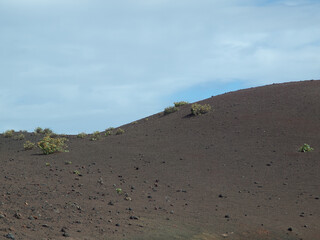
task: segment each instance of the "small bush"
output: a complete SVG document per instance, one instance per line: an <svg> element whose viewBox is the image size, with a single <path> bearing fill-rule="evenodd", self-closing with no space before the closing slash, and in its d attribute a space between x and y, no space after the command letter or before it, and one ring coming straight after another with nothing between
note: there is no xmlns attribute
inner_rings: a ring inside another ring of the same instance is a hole
<svg viewBox="0 0 320 240"><path fill-rule="evenodd" d="M192 104L191 109L191 114L194 115L199 115L204 114L210 111L211 111L211 106L207 104L203 105L195 103L196 104Z"/></svg>
<svg viewBox="0 0 320 240"><path fill-rule="evenodd" d="M30 141L26 141L23 146L24 146L24 149L27 150L31 150L35 147L35 143L33 143Z"/></svg>
<svg viewBox="0 0 320 240"><path fill-rule="evenodd" d="M15 140L21 140L25 139L25 135L21 133L22 134L17 135L13 137Z"/></svg>
<svg viewBox="0 0 320 240"><path fill-rule="evenodd" d="M38 128L35 128L34 132L37 134L43 134L43 130L44 131L41 127L36 127Z"/></svg>
<svg viewBox="0 0 320 240"><path fill-rule="evenodd" d="M108 136L113 134L113 132L109 130L105 132L105 136Z"/></svg>
<svg viewBox="0 0 320 240"><path fill-rule="evenodd" d="M88 135L86 133L82 132L78 134L77 137L80 138L84 138Z"/></svg>
<svg viewBox="0 0 320 240"><path fill-rule="evenodd" d="M179 110L177 107L173 106L171 107L169 107L165 108L164 112L164 116L165 115L175 112Z"/></svg>
<svg viewBox="0 0 320 240"><path fill-rule="evenodd" d="M116 188L116 192L119 194L122 194L123 192L124 191L120 188Z"/></svg>
<svg viewBox="0 0 320 240"><path fill-rule="evenodd" d="M113 132L114 128L112 127L110 127L105 130L106 132L105 131L105 136L108 136L113 134Z"/></svg>
<svg viewBox="0 0 320 240"><path fill-rule="evenodd" d="M99 139L100 139L101 136L99 131L95 131L92 135L91 139L89 140L94 141L95 141Z"/></svg>
<svg viewBox="0 0 320 240"><path fill-rule="evenodd" d="M8 130L4 132L4 137L9 138L13 137L13 135L15 131L12 129L10 130Z"/></svg>
<svg viewBox="0 0 320 240"><path fill-rule="evenodd" d="M178 102L174 102L174 106L177 107L178 107L189 104L190 103L185 101L182 101Z"/></svg>
<svg viewBox="0 0 320 240"><path fill-rule="evenodd" d="M57 152L65 152L66 147L67 147L65 143L68 140L65 138L53 138L48 135L42 139L42 140L37 143L38 147L41 149L44 154L51 154Z"/></svg>
<svg viewBox="0 0 320 240"><path fill-rule="evenodd" d="M121 128L118 128L116 132L116 135L120 135L124 133L126 131Z"/></svg>
<svg viewBox="0 0 320 240"><path fill-rule="evenodd" d="M53 131L49 128L45 128L44 130L43 128L43 133L46 135L52 135L53 133Z"/></svg>
<svg viewBox="0 0 320 240"><path fill-rule="evenodd" d="M311 146L310 148L310 145L309 145L305 143L306 144L304 144L299 148L299 152L308 152L314 150Z"/></svg>

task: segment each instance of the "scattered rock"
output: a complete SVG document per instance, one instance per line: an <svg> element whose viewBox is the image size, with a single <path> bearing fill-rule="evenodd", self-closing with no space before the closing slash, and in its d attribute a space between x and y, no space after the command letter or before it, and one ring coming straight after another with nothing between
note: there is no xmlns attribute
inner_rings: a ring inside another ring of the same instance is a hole
<svg viewBox="0 0 320 240"><path fill-rule="evenodd" d="M105 184L104 183L102 178L101 176L97 182L101 185Z"/></svg>
<svg viewBox="0 0 320 240"><path fill-rule="evenodd" d="M225 238L229 236L227 233L222 234L221 236Z"/></svg>
<svg viewBox="0 0 320 240"><path fill-rule="evenodd" d="M187 193L187 191L183 189L179 189L177 190L176 191L176 192L180 192Z"/></svg>
<svg viewBox="0 0 320 240"><path fill-rule="evenodd" d="M13 234L11 233L9 233L4 236L8 239L16 240L15 239L15 238Z"/></svg>
<svg viewBox="0 0 320 240"><path fill-rule="evenodd" d="M22 215L21 214L17 212L17 213L14 214L14 217L18 219L22 219Z"/></svg>
<svg viewBox="0 0 320 240"><path fill-rule="evenodd" d="M130 216L130 219L135 220L137 220L140 219L136 216Z"/></svg>
<svg viewBox="0 0 320 240"><path fill-rule="evenodd" d="M70 235L66 232L65 232L61 235L65 237L70 237Z"/></svg>
<svg viewBox="0 0 320 240"><path fill-rule="evenodd" d="M291 232L293 231L293 228L291 227L290 226L287 230Z"/></svg>

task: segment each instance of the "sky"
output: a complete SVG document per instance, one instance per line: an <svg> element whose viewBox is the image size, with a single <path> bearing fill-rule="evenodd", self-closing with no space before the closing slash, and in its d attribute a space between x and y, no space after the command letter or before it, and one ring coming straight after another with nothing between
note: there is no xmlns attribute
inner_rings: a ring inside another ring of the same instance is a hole
<svg viewBox="0 0 320 240"><path fill-rule="evenodd" d="M102 131L109 127L117 127L162 111L176 101L184 101L195 102L216 95L235 90L275 83L314 79L320 79L320 0L314 0L121 0L0 0L0 132L10 129L33 131L36 127L51 128L55 133L75 134L82 132Z"/></svg>

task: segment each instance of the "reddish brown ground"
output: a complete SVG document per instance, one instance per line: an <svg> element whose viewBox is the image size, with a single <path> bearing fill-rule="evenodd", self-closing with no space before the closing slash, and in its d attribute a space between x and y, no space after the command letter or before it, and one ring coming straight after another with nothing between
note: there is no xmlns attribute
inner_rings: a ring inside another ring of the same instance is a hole
<svg viewBox="0 0 320 240"><path fill-rule="evenodd" d="M103 136L97 141L69 136L69 153L42 155L39 149L23 151L24 140L16 140L0 135L0 240L11 236L17 239L187 239L197 240L240 239L253 240L296 239L313 240L320 238L320 81L305 81L272 85L233 92L213 97L200 102L212 105L214 111L200 116L190 117L190 105L182 106L179 111L165 116L161 113L121 127L126 130L123 135ZM315 151L304 153L297 152L298 148L305 143L311 144ZM28 133L25 140L36 141L44 137ZM124 194L118 195L115 188L121 188ZM74 175L73 170L78 170L83 176ZM126 192L132 201L124 200ZM69 160L73 164L65 165Z"/></svg>

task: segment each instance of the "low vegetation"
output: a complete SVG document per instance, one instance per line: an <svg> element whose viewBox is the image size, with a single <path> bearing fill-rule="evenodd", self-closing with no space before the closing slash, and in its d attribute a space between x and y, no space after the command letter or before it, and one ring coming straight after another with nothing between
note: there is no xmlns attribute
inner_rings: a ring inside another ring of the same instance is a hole
<svg viewBox="0 0 320 240"><path fill-rule="evenodd" d="M41 127L36 127L38 128L35 128L34 132L36 133L34 134L38 134L53 135L57 135L55 134L54 134L52 130L50 128L46 128L42 129Z"/></svg>
<svg viewBox="0 0 320 240"><path fill-rule="evenodd" d="M112 127L110 127L106 129L105 136L108 136L113 134L113 132L114 128Z"/></svg>
<svg viewBox="0 0 320 240"><path fill-rule="evenodd" d="M210 110L211 112L211 106L207 104L203 105L195 103L196 104L192 104L191 109L191 114L196 116L197 115L201 115L209 112Z"/></svg>
<svg viewBox="0 0 320 240"><path fill-rule="evenodd" d="M120 188L116 188L116 192L119 194L122 194L123 190Z"/></svg>
<svg viewBox="0 0 320 240"><path fill-rule="evenodd" d="M42 150L43 154L47 155L50 154L57 152L66 152L67 145L66 144L67 139L65 138L54 138L48 135L47 134L42 140L37 143L37 146Z"/></svg>
<svg viewBox="0 0 320 240"><path fill-rule="evenodd" d="M171 106L164 109L164 115L167 115L178 111L181 106L189 104L189 103L185 101L182 101L178 102L174 102L174 106Z"/></svg>
<svg viewBox="0 0 320 240"><path fill-rule="evenodd" d="M16 135L12 138L16 140L21 140L25 139L25 135L21 133L21 134Z"/></svg>
<svg viewBox="0 0 320 240"><path fill-rule="evenodd" d="M100 139L101 136L99 131L95 131L92 135L90 139L91 141L95 141Z"/></svg>
<svg viewBox="0 0 320 240"><path fill-rule="evenodd" d="M124 133L126 131L121 128L118 128L116 132L116 135L120 135Z"/></svg>
<svg viewBox="0 0 320 240"><path fill-rule="evenodd" d="M106 131L105 134L105 136L108 136L113 134L113 132L109 130L110 131Z"/></svg>
<svg viewBox="0 0 320 240"><path fill-rule="evenodd" d="M309 145L305 143L306 144L304 144L299 148L299 152L308 152L314 150L311 146L310 148L310 145Z"/></svg>
<svg viewBox="0 0 320 240"><path fill-rule="evenodd" d="M34 132L37 134L43 134L43 130L44 131L41 127L36 127L38 128L35 128Z"/></svg>
<svg viewBox="0 0 320 240"><path fill-rule="evenodd" d="M8 130L4 132L4 136L5 138L9 138L13 137L15 131L12 129L10 130Z"/></svg>
<svg viewBox="0 0 320 240"><path fill-rule="evenodd" d="M174 102L174 106L177 107L178 107L189 104L190 103L185 101L182 101L178 102Z"/></svg>
<svg viewBox="0 0 320 240"><path fill-rule="evenodd" d="M168 107L164 109L164 115L167 115L178 111L180 109L178 107L172 106L170 107Z"/></svg>
<svg viewBox="0 0 320 240"><path fill-rule="evenodd" d="M84 138L88 135L86 133L82 132L78 134L77 137L80 138Z"/></svg>
<svg viewBox="0 0 320 240"><path fill-rule="evenodd" d="M53 133L53 131L49 128L45 128L44 130L43 128L43 133L46 135L52 135Z"/></svg>
<svg viewBox="0 0 320 240"><path fill-rule="evenodd" d="M32 150L36 145L36 144L28 140L23 144L25 145L23 145L25 150Z"/></svg>

